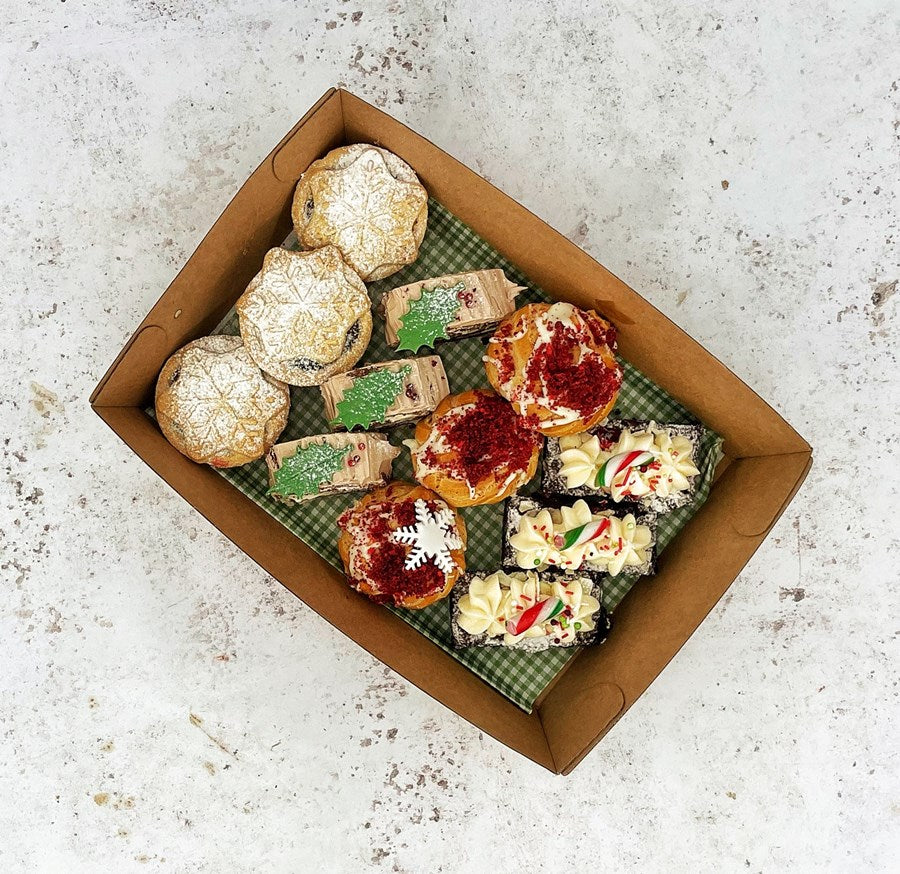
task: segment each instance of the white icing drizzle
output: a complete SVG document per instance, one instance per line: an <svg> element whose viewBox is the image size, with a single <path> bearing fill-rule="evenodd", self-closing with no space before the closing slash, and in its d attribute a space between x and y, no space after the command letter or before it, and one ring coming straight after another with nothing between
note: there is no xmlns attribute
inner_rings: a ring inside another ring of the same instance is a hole
<svg viewBox="0 0 900 874"><path fill-rule="evenodd" d="M427 438L422 444L412 438L402 441L410 450L416 478L420 480L429 473L446 470L441 466L429 465L424 460L427 450L431 450L436 457L453 451L446 439L446 433L455 421L460 418L468 411L475 407L475 403L467 403L453 409L440 418L440 428L434 423ZM470 483L469 487L470 495L474 497L474 488Z"/></svg>

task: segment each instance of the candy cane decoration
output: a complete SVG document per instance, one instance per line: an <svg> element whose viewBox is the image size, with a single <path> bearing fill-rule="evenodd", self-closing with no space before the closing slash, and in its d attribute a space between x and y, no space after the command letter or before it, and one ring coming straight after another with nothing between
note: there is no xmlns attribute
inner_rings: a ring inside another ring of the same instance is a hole
<svg viewBox="0 0 900 874"><path fill-rule="evenodd" d="M610 488L616 477L622 472L632 467L639 467L651 461L655 457L652 452L633 450L618 454L609 458L599 470L595 480L595 487L601 487Z"/></svg>
<svg viewBox="0 0 900 874"><path fill-rule="evenodd" d="M558 549L564 551L574 546L583 544L599 538L610 526L610 519L605 517L598 520L592 521L554 536L553 544Z"/></svg>
<svg viewBox="0 0 900 874"><path fill-rule="evenodd" d="M506 624L506 630L508 634L515 636L522 634L530 628L548 621L561 613L565 609L562 600L556 597L551 597L535 604L514 618L509 619Z"/></svg>

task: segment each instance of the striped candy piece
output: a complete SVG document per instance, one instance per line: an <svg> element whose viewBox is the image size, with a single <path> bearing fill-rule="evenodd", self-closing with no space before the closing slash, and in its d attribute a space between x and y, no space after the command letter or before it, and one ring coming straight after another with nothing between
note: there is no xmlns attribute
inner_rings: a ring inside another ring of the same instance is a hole
<svg viewBox="0 0 900 874"><path fill-rule="evenodd" d="M506 624L506 631L511 635L520 635L535 625L541 624L553 618L563 611L564 607L562 600L556 597L551 597L533 605L514 618L509 619Z"/></svg>
<svg viewBox="0 0 900 874"><path fill-rule="evenodd" d="M561 534L554 535L554 546L560 550L566 550L573 546L583 544L600 537L611 524L608 518L602 518L568 530Z"/></svg>
<svg viewBox="0 0 900 874"><path fill-rule="evenodd" d="M638 467L653 460L654 455L649 451L632 450L615 455L608 459L599 470L595 480L595 487L601 487L610 488L616 477L623 471L632 467Z"/></svg>

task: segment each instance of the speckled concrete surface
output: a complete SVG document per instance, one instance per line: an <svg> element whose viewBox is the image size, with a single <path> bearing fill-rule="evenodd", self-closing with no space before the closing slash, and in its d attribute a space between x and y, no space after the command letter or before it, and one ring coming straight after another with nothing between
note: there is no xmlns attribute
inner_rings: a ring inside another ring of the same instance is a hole
<svg viewBox="0 0 900 874"><path fill-rule="evenodd" d="M900 852L897 718L898 490L898 180L900 176L900 15L893 1L775 4L425 2L181 2L0 2L0 232L3 242L0 559L0 870L8 871L530 871L889 870ZM128 452L87 408L89 390L249 172L326 87L343 83L429 136L571 237L655 303L776 406L815 446L816 464L800 496L727 596L652 688L570 778L556 778L501 747L386 670L266 577Z"/></svg>

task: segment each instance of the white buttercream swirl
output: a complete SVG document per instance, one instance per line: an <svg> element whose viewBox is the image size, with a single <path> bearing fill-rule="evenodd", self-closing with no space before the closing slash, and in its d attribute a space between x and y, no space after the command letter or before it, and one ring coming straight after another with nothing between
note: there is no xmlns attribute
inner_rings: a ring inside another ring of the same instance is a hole
<svg viewBox="0 0 900 874"><path fill-rule="evenodd" d="M471 635L503 636L503 644L508 646L527 638L552 637L554 643L568 643L579 633L594 630L594 615L600 608L600 602L590 594L591 584L589 580L563 580L541 581L535 572L515 572L511 574L499 571L484 578L472 577L468 592L459 599L458 625ZM519 635L511 635L506 630L506 621L513 619L536 603L550 597L558 597L564 605L563 613L551 620L532 626Z"/></svg>
<svg viewBox="0 0 900 874"><path fill-rule="evenodd" d="M610 510L593 514L585 501L579 499L571 506L563 506L558 509L544 509L523 515L519 521L518 530L508 539L515 552L516 565L530 569L543 569L549 566L559 567L565 570L576 570L583 566L616 576L626 567L639 567L647 562L652 536L648 526L638 524L633 514L617 517ZM555 538L570 530L604 518L610 523L603 533L596 539L564 549L556 545Z"/></svg>
<svg viewBox="0 0 900 874"><path fill-rule="evenodd" d="M700 473L693 460L694 444L688 439L650 421L645 430L635 431L623 430L617 442L603 449L597 435L586 432L559 438L561 468L560 473L569 489L585 485L610 494L613 500L638 499L650 494L663 498L690 488L689 478ZM642 468L630 467L620 472L614 479L610 488L595 485L598 472L610 457L629 451L648 451L654 456L653 460Z"/></svg>

